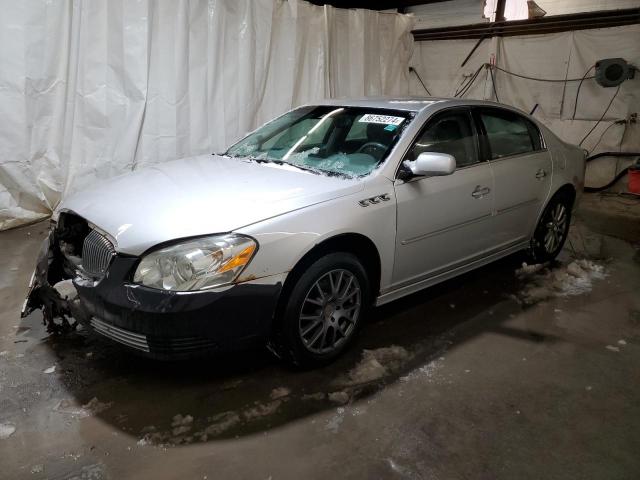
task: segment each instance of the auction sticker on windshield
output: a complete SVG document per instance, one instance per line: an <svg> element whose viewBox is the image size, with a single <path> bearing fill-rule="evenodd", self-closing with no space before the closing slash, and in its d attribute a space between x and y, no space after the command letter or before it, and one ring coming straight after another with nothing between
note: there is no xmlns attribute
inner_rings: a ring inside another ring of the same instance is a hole
<svg viewBox="0 0 640 480"><path fill-rule="evenodd" d="M368 123L382 124L387 125L394 125L398 126L406 119L402 117L373 114L365 114L360 118L359 122Z"/></svg>

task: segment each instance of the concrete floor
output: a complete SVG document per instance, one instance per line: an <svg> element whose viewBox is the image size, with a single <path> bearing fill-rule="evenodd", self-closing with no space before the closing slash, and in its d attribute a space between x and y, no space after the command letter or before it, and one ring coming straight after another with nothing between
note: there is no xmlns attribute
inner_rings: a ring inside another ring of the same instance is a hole
<svg viewBox="0 0 640 480"><path fill-rule="evenodd" d="M640 260L637 245L588 230L584 223L576 222L569 245L551 274L543 271L524 276L515 275L523 257L514 256L447 283L378 309L349 354L333 365L317 371L296 373L261 351L188 363L156 363L136 358L81 331L66 337L48 337L37 312L21 321L18 314L45 224L0 233L0 478L96 479L197 478L300 479L329 478L492 479L627 479L640 477ZM606 277L577 285L576 295L546 297L539 287L565 275L572 256L588 256L605 269Z"/></svg>

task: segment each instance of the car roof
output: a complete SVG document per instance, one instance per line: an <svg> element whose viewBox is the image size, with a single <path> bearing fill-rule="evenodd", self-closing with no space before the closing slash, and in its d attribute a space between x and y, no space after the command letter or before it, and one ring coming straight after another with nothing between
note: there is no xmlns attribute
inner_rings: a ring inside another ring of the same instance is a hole
<svg viewBox="0 0 640 480"><path fill-rule="evenodd" d="M317 105L325 105L348 106L378 108L400 110L418 112L426 109L436 104L441 106L452 105L479 105L496 106L504 108L511 108L505 105L489 101L439 97L415 97L373 97L351 98L329 99L314 103Z"/></svg>

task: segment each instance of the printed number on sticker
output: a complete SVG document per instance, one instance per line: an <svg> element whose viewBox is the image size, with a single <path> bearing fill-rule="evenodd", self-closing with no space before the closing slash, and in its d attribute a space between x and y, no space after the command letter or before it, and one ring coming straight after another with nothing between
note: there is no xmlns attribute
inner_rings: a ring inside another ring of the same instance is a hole
<svg viewBox="0 0 640 480"><path fill-rule="evenodd" d="M403 117L392 116L373 114L365 114L360 118L359 122L368 123L382 124L389 125L394 125L398 126L404 121Z"/></svg>

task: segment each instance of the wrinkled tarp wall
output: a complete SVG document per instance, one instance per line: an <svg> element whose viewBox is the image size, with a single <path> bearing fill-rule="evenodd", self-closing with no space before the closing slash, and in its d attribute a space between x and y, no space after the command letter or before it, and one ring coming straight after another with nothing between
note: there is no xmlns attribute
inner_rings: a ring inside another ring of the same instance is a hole
<svg viewBox="0 0 640 480"><path fill-rule="evenodd" d="M2 1L0 9L0 230L46 217L64 195L106 178L159 161L220 150L258 125L296 105L327 97L408 94L407 66L413 49L412 16L314 6L301 0L192 0L164 1L50 0L46 1Z"/></svg>
<svg viewBox="0 0 640 480"><path fill-rule="evenodd" d="M619 27L516 37L495 38L483 41L464 68L459 67L478 40L417 41L411 63L418 72L433 95L452 96L463 80L463 76L471 74L494 54L497 66L512 72L534 77L553 79L581 78L589 67L599 59L621 57L640 67L640 24ZM529 113L537 102L539 106L534 115L566 141L577 144L602 115L617 88L603 88L593 80L585 80L581 89L575 119L572 119L578 82L558 83L539 82L515 77L499 71L495 73L496 89L500 102L513 105ZM606 128L616 119L626 119L630 113L640 112L640 74L636 73L635 79L624 81L605 118L582 145L595 153L603 151L640 151L640 124L615 125L608 130L597 146L597 141ZM587 183L591 185L603 185L613 178L615 169L622 169L626 162L612 160L595 162L588 168ZM490 77L484 70L464 98L495 100ZM416 78L411 78L411 93L425 96L424 90Z"/></svg>

